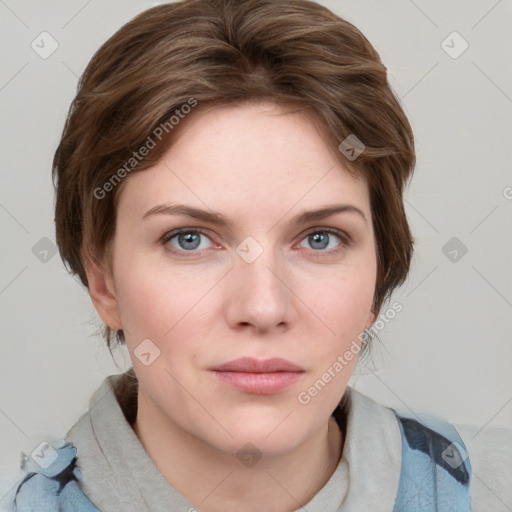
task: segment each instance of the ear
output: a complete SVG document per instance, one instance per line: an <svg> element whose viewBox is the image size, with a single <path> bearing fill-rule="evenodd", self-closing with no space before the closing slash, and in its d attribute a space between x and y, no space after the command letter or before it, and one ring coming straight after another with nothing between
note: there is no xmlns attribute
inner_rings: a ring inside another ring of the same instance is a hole
<svg viewBox="0 0 512 512"><path fill-rule="evenodd" d="M100 317L111 329L118 330L122 329L122 325L112 277L109 272L103 269L101 265L90 257L86 257L86 271L90 295L95 308Z"/></svg>

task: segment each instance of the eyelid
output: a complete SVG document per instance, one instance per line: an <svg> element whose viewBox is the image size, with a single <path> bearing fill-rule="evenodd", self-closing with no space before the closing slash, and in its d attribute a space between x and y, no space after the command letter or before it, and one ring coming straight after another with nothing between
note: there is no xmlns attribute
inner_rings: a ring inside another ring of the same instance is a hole
<svg viewBox="0 0 512 512"><path fill-rule="evenodd" d="M198 233L206 237L211 240L211 235L205 230L201 228L194 227L186 228L178 228L165 233L160 240L164 244L168 242L173 238L182 233Z"/></svg>
<svg viewBox="0 0 512 512"><path fill-rule="evenodd" d="M349 244L353 241L351 236L345 231L337 228L329 227L315 227L308 230L302 235L302 239L310 234L315 233L327 233L337 235L345 244Z"/></svg>
<svg viewBox="0 0 512 512"><path fill-rule="evenodd" d="M310 235L316 233L328 233L330 236L335 235L339 240L339 244L333 248L325 250L305 249L311 257L320 258L329 258L338 257L342 251L346 250L353 245L353 239L349 234L342 230L330 227L316 227L311 229L310 229L300 236L299 244Z"/></svg>

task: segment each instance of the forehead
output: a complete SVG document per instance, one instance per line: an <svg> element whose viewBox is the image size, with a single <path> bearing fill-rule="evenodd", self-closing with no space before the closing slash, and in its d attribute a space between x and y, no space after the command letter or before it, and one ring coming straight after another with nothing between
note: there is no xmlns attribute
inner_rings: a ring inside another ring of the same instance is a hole
<svg viewBox="0 0 512 512"><path fill-rule="evenodd" d="M190 150L195 151L199 145L205 150L200 153L195 152L194 157L198 159L214 155L218 158L237 158L243 160L243 169L251 168L251 161L262 161L270 159L277 165L283 161L302 168L301 162L308 163L311 159L319 166L331 165L336 161L342 161L346 170L349 162L341 157L335 142L330 138L318 115L298 104L278 104L268 100L253 101L221 106L199 106L177 126L177 135L170 149L176 157ZM172 150L173 146L179 146L179 150Z"/></svg>
<svg viewBox="0 0 512 512"><path fill-rule="evenodd" d="M122 196L129 196L132 206L149 209L157 203L176 199L182 202L189 201L218 210L229 206L247 208L263 205L267 208L290 207L299 203L304 207L311 203L353 200L363 207L368 204L368 189L363 177L350 172L343 164L343 160L321 132L311 115L295 108L263 102L256 104L241 104L210 108L199 108L183 120L170 147L157 164L151 168L131 175L125 184Z"/></svg>

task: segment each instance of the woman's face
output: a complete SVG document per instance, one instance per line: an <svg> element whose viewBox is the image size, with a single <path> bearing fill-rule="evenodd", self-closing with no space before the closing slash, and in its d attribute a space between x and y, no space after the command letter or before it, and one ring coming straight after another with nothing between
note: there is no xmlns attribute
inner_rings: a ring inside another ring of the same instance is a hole
<svg viewBox="0 0 512 512"><path fill-rule="evenodd" d="M376 282L376 253L367 183L351 175L338 163L309 119L300 113L286 114L278 107L265 103L194 111L180 126L179 138L155 167L130 175L120 196L112 253L113 273L109 286L114 296L113 304L98 311L113 328L122 326L138 380L140 397L144 405L138 414L154 415L155 423L177 429L227 453L235 453L249 441L263 453L276 454L291 451L324 427L344 392L357 359L344 357L347 351L358 354L359 336L374 320L371 308ZM311 212L339 206L338 213L322 217ZM289 362L262 364L275 357Z"/></svg>

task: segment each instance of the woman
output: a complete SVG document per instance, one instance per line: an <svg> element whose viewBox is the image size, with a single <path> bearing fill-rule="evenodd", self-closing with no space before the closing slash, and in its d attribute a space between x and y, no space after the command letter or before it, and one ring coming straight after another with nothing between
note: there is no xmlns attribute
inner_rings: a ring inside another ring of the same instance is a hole
<svg viewBox="0 0 512 512"><path fill-rule="evenodd" d="M126 344L134 367L123 375L108 377L91 399L89 411L78 420L63 440L45 444L23 464L28 475L16 490L15 510L288 511L301 510L468 511L471 468L462 440L450 425L402 417L347 386L359 354L371 339L372 326L383 312L390 294L408 275L413 243L401 196L415 164L413 135L407 119L387 81L386 69L370 43L354 26L315 3L303 0L187 0L147 10L123 27L100 48L84 72L54 159L57 241L62 258L85 285L104 324L106 343Z"/></svg>

